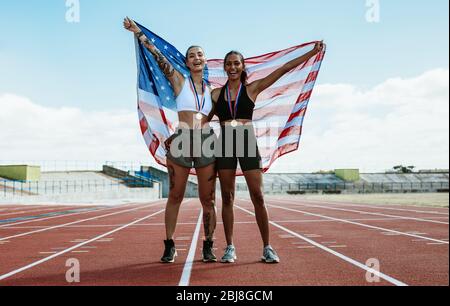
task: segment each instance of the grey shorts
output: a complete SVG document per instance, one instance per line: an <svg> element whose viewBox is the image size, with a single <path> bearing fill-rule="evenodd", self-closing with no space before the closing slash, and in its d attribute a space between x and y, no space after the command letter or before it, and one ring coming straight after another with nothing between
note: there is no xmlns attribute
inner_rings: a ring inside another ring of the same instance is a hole
<svg viewBox="0 0 450 306"><path fill-rule="evenodd" d="M168 152L166 156L168 159L176 164L185 168L203 168L215 163L216 160L214 151L217 138L213 130L209 128L205 129L178 129L168 140L166 149Z"/></svg>

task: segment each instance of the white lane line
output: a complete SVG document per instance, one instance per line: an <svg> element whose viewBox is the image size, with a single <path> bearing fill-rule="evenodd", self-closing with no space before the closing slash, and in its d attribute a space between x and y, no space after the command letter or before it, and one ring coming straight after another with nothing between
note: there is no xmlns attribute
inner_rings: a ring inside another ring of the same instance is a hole
<svg viewBox="0 0 450 306"><path fill-rule="evenodd" d="M337 222L333 220L323 220L315 219L313 220L273 220L273 221L281 224L288 223L326 223ZM116 227L124 225L122 224L111 224L109 225L81 225L67 226L67 228L93 228L112 227ZM344 219L350 221L396 221L402 219L396 218L365 218L361 219ZM49 226L18 226L16 227L4 228L0 228L0 230L23 229L36 229L45 228ZM138 227L161 226L165 226L165 223L143 223L139 224L133 225L133 227ZM256 221L238 221L234 224L256 224ZM177 223L177 225L196 225L196 222L180 222L182 223ZM448 217L431 217L430 218L440 219ZM223 222L218 221L217 224L222 226Z"/></svg>
<svg viewBox="0 0 450 306"><path fill-rule="evenodd" d="M186 261L184 267L183 271L179 284L179 286L185 286L183 287L189 286L193 265L197 247L197 243L199 238L202 221L203 211L201 208L200 212L195 230L194 234L193 235L191 244Z"/></svg>
<svg viewBox="0 0 450 306"><path fill-rule="evenodd" d="M447 222L419 218L409 217L396 215L392 215L380 213L370 212L365 211L348 209L331 207L327 206L316 205L306 204L300 204L296 202L292 201L276 201L279 202L284 202L284 203L296 206L301 206L307 208L318 208L331 210L349 212L368 215L380 216L385 217L390 217L405 220L409 220L421 222L424 222L440 224L449 225L449 223Z"/></svg>
<svg viewBox="0 0 450 306"><path fill-rule="evenodd" d="M75 209L79 209L79 207L71 207L63 208L65 207L61 207L59 208L52 208L40 209L36 209L25 211L12 212L8 213L0 214L0 217L3 219L4 216L17 215L15 214L20 215L29 213L42 212L43 214L46 212L50 211L57 212L71 210ZM23 218L28 216L17 216L17 218Z"/></svg>
<svg viewBox="0 0 450 306"><path fill-rule="evenodd" d="M329 204L337 206L340 206L361 207L373 209L381 209L397 211L401 211L418 213L431 214L444 215L449 216L449 213L442 212L436 211L412 210L414 209L404 209L396 208L381 206L378 204L368 204L364 205L358 204L353 204L337 202L308 200L307 201L303 201L301 202L316 204ZM288 199L284 199L282 200L286 200Z"/></svg>
<svg viewBox="0 0 450 306"><path fill-rule="evenodd" d="M313 234L305 234L306 237L311 238L321 238L322 236L321 235Z"/></svg>
<svg viewBox="0 0 450 306"><path fill-rule="evenodd" d="M66 214L49 217L35 219L8 224L2 225L1 224L0 228L8 228L12 226L20 225L30 223L44 221L68 216L72 216L90 213L95 212L99 212L107 210L111 210L121 208L127 207L136 204L124 204L126 205L113 207L99 209L97 210L93 210L85 211L77 213Z"/></svg>
<svg viewBox="0 0 450 306"><path fill-rule="evenodd" d="M282 239L287 239L294 238L296 237L289 234L283 234L285 235L280 235L278 236Z"/></svg>
<svg viewBox="0 0 450 306"><path fill-rule="evenodd" d="M76 221L59 225L55 226L48 227L41 229L24 233L19 234L10 236L8 237L0 238L0 241L21 237L33 234L47 231L55 229L62 228L67 226L81 223L93 220L101 219L107 217L125 213L143 209L163 204L161 203L157 203L146 206L138 207L126 210L123 210L116 212L104 215L96 216L86 219Z"/></svg>
<svg viewBox="0 0 450 306"><path fill-rule="evenodd" d="M318 217L326 219L328 219L350 224L359 226L373 229L382 231L387 233L396 234L418 238L428 240L433 242L446 243L448 244L448 242L423 236L411 234L394 230L378 227L365 224L331 217L312 213L300 210L292 209L270 204L266 206L282 209L283 210L295 212Z"/></svg>
<svg viewBox="0 0 450 306"><path fill-rule="evenodd" d="M338 257L347 262L359 268L375 275L397 286L409 286L402 282L379 271L377 271L359 262L325 246L314 241L297 233L286 228L270 220L270 224L309 243L310 244L323 250ZM237 205L234 205L238 208L254 216L256 216L252 212Z"/></svg>
<svg viewBox="0 0 450 306"><path fill-rule="evenodd" d="M93 238L85 242L76 245L66 249L62 251L30 264L0 276L0 281L30 269L57 257L62 255L73 251L81 247L89 244L105 237L109 236L130 226L145 220L156 215L160 214L165 211L164 209L157 212L130 223L118 228L106 233Z"/></svg>
<svg viewBox="0 0 450 306"><path fill-rule="evenodd" d="M387 232L383 232L380 234L387 236L402 236L400 234L396 233Z"/></svg>

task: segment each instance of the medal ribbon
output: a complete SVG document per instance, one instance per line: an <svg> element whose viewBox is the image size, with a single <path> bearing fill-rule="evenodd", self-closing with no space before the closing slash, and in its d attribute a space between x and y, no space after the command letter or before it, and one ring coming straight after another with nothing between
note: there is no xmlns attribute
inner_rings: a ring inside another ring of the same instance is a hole
<svg viewBox="0 0 450 306"><path fill-rule="evenodd" d="M242 83L241 83L235 97L235 99L234 112L231 103L232 103L231 96L231 92L228 84L226 90L226 91L228 102L229 109L232 116L234 120L236 119L238 104L239 104L239 100L241 93L243 85Z"/></svg>
<svg viewBox="0 0 450 306"><path fill-rule="evenodd" d="M195 98L196 102L196 107L198 112L201 112L205 106L206 100L205 93L206 95L206 84L203 79L202 82L202 96L200 100L193 80L191 76L190 78L190 82L191 90Z"/></svg>

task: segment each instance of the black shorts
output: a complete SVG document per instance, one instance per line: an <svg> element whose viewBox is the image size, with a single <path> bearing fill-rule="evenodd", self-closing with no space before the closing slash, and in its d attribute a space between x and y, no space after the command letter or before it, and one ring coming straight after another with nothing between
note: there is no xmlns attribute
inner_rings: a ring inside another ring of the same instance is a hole
<svg viewBox="0 0 450 306"><path fill-rule="evenodd" d="M218 170L236 170L238 165L239 160L240 167L243 172L255 170L262 170L262 160L259 151L256 137L252 123L249 125L240 125L234 128L228 125L221 128L221 133L216 148L216 166Z"/></svg>

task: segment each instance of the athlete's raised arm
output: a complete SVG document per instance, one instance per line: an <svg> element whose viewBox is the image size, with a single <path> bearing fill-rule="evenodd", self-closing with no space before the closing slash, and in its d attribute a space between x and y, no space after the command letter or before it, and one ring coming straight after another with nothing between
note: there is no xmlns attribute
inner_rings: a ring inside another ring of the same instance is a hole
<svg viewBox="0 0 450 306"><path fill-rule="evenodd" d="M137 37L152 54L156 60L161 69L173 87L176 96L181 92L184 82L184 78L182 74L177 71L171 64L169 61L160 51L146 36L140 29L132 19L126 17L123 22L124 28L131 32L133 32Z"/></svg>
<svg viewBox="0 0 450 306"><path fill-rule="evenodd" d="M247 90L250 98L254 101L256 101L257 96L263 91L268 88L280 79L284 75L293 69L304 63L312 57L319 53L323 51L324 47L323 42L317 42L312 50L309 52L287 63L273 72L263 79L257 80L253 82L247 86Z"/></svg>

